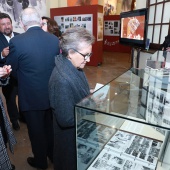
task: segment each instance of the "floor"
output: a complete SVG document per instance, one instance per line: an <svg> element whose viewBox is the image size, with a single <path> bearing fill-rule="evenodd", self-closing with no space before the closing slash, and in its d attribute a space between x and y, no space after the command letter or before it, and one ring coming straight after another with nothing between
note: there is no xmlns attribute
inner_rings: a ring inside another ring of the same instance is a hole
<svg viewBox="0 0 170 170"><path fill-rule="evenodd" d="M118 53L104 52L103 57L103 63L102 65L97 67L91 66L86 66L84 70L85 72L91 88L94 88L96 83L100 83L105 84L123 73L130 68L131 64L131 59L130 54L126 53ZM34 168L30 167L27 163L27 157L32 156L31 148L30 143L28 136L27 129L25 124L21 122L19 127L21 127L19 131L14 131L16 137L18 142L14 149L14 154L13 156L10 152L9 154L11 159L12 164L14 164L16 168L16 170L35 170ZM53 165L49 162L49 166L48 170L52 170L53 169Z"/></svg>

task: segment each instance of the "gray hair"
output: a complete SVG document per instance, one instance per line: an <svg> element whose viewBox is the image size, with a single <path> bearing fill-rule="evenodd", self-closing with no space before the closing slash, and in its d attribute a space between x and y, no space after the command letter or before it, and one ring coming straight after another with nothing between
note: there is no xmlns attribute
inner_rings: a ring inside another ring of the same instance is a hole
<svg viewBox="0 0 170 170"><path fill-rule="evenodd" d="M70 49L81 50L80 48L83 48L80 45L80 43L86 43L88 45L92 45L94 43L95 39L95 38L87 29L80 27L74 27L72 28L68 28L65 33L63 33L60 39L60 45L63 55L68 56L68 52Z"/></svg>
<svg viewBox="0 0 170 170"><path fill-rule="evenodd" d="M29 26L36 25L40 25L41 21L41 18L39 14L36 9L32 7L29 7L25 9L21 12L21 20L24 26L24 27L28 28Z"/></svg>

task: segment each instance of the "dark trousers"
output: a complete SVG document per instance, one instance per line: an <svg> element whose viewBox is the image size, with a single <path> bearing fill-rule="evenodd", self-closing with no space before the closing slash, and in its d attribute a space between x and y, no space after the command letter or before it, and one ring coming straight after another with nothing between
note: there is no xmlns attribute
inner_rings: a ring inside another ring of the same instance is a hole
<svg viewBox="0 0 170 170"><path fill-rule="evenodd" d="M16 97L18 93L18 88L16 80L14 80L11 76L11 81L10 79L9 84L3 87L2 86L3 93L6 99L7 108L10 119L10 120L12 123L16 122L19 118L19 113L16 102Z"/></svg>
<svg viewBox="0 0 170 170"><path fill-rule="evenodd" d="M53 147L54 141L53 126L52 113L50 109L48 110L44 110L38 111L40 110L34 111L27 111L23 112L27 125L29 137L31 142L32 150L36 162L36 166L43 169L47 168L47 157L51 160L53 161Z"/></svg>

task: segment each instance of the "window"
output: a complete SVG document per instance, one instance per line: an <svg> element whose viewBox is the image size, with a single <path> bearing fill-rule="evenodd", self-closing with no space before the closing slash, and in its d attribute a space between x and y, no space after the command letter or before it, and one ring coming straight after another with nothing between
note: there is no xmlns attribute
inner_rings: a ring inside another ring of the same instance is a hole
<svg viewBox="0 0 170 170"><path fill-rule="evenodd" d="M151 44L151 48L155 48L155 49L159 48L159 44L162 44L166 35L168 35L168 31L170 33L169 27L170 23L170 12L169 14L170 6L170 1L168 0L149 0L147 1L148 13L148 37L150 40Z"/></svg>

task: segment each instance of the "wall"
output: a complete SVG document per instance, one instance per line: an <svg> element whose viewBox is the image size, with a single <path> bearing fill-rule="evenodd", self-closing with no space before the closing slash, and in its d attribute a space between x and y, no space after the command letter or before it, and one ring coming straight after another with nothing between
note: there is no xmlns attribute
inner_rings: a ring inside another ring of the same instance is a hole
<svg viewBox="0 0 170 170"><path fill-rule="evenodd" d="M47 16L51 17L50 16L50 8L54 8L63 7L67 7L67 0L54 0L48 1L49 0L46 1L47 7Z"/></svg>
<svg viewBox="0 0 170 170"><path fill-rule="evenodd" d="M146 1L148 0L136 0L136 9L146 8Z"/></svg>
<svg viewBox="0 0 170 170"><path fill-rule="evenodd" d="M46 4L47 2L47 15L50 16L50 8L65 7L67 7L67 0L50 0L52 1L47 0ZM136 0L136 9L145 8L146 6L146 0ZM104 2L104 0L98 0L98 4L103 6Z"/></svg>
<svg viewBox="0 0 170 170"><path fill-rule="evenodd" d="M48 0L47 0L46 4L47 2L47 16L50 16L50 8L66 7L67 7L67 0L50 0L52 1ZM103 6L104 2L104 0L98 0L98 4Z"/></svg>

